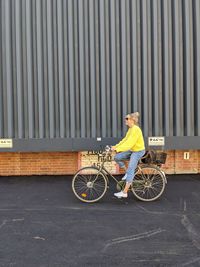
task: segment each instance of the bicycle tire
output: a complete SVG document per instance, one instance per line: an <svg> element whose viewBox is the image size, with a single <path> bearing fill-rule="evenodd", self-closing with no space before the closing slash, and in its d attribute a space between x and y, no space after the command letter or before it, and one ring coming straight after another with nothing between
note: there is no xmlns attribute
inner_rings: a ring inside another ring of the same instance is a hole
<svg viewBox="0 0 200 267"><path fill-rule="evenodd" d="M162 195L165 188L166 180L163 174L160 170L160 169L154 166L142 166L136 173L133 181L131 189L135 197L140 200L145 201L153 201L157 199Z"/></svg>
<svg viewBox="0 0 200 267"><path fill-rule="evenodd" d="M97 202L98 201L103 197L106 192L107 188L107 179L103 173L98 170L100 169L93 167L84 167L79 170L75 175L72 180L72 188L73 192L78 199L84 202L91 203Z"/></svg>

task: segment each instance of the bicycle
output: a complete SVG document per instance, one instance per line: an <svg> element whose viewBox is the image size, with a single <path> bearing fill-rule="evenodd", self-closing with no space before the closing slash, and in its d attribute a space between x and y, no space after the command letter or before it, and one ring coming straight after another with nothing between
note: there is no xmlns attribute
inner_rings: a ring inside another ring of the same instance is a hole
<svg viewBox="0 0 200 267"><path fill-rule="evenodd" d="M93 166L84 167L78 170L74 176L72 180L72 188L73 192L78 199L84 202L93 203L99 201L105 194L109 186L109 178L112 178L116 183L117 190L120 191L124 189L126 182L121 180L119 181L104 167L104 163L108 160L107 159L111 154L111 148L107 145L102 154L103 159L99 167ZM137 167L135 173L134 179L129 190L132 191L133 195L138 199L142 201L153 201L159 198L163 194L167 180L164 172L160 169L161 165L166 161L167 154L163 152L159 153L153 153L154 157L152 157L148 151L139 162Z"/></svg>

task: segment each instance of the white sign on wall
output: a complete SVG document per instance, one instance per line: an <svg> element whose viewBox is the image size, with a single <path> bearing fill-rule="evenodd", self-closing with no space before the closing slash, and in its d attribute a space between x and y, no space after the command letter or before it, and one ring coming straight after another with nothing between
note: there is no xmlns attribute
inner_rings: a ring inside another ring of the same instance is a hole
<svg viewBox="0 0 200 267"><path fill-rule="evenodd" d="M13 146L13 140L11 139L0 139L0 148L12 148Z"/></svg>
<svg viewBox="0 0 200 267"><path fill-rule="evenodd" d="M164 146L165 144L165 137L149 137L148 140L148 145L151 146Z"/></svg>

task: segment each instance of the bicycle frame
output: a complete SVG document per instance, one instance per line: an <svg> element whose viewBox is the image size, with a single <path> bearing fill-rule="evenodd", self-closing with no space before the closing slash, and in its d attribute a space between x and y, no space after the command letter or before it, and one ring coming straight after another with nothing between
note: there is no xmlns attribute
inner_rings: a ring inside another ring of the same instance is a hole
<svg viewBox="0 0 200 267"><path fill-rule="evenodd" d="M110 151L106 151L105 156L103 156L103 160L101 164L98 169L99 169L99 172L103 172L105 174L109 176L118 184L120 181L121 183L121 179L119 182L104 166L104 163L108 160L106 160L108 155ZM140 163L138 163L136 170L138 169L141 170L141 169L140 165L145 166L146 166L146 164ZM167 180L164 172L160 170L164 178L166 184L167 184ZM157 165L156 167L160 169Z"/></svg>
<svg viewBox="0 0 200 267"><path fill-rule="evenodd" d="M101 165L100 165L98 169L99 169L99 173L102 172L107 175L111 177L118 185L120 181L121 183L121 179L119 182L104 166L104 162L105 164L108 155L110 151L106 151L105 156L103 156L103 160ZM138 164L137 168L140 168ZM97 178L93 181L95 182Z"/></svg>
<svg viewBox="0 0 200 267"><path fill-rule="evenodd" d="M104 165L108 160L108 156L112 152L109 150L104 150L102 154L100 154L97 166L89 166L81 168L75 175L72 181L72 187L73 191L77 198L84 202L95 202L101 199L104 195L106 191L109 186L109 177L114 180L117 186L117 191L123 190L127 182L117 178L119 177L114 177L107 169ZM135 176L132 184L129 189L134 195L138 199L144 201L151 201L155 200L161 196L164 190L167 181L164 172L159 168L161 167L154 164L146 164L139 160L137 167L135 171ZM86 172L86 177L83 173L83 176L81 171L86 169L91 170L91 174ZM94 170L96 170L94 174L93 173Z"/></svg>
<svg viewBox="0 0 200 267"><path fill-rule="evenodd" d="M105 156L103 156L103 160L100 166L96 168L99 170L99 173L103 172L105 174L109 176L114 180L115 180L116 183L120 182L104 167L104 163L106 162L107 157L109 153L109 151L106 151ZM98 177L98 174L97 177L93 182L95 182Z"/></svg>

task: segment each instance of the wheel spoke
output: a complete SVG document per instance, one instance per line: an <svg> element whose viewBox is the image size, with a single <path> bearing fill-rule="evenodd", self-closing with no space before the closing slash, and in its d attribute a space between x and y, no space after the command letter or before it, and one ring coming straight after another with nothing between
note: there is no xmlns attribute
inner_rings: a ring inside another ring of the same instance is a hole
<svg viewBox="0 0 200 267"><path fill-rule="evenodd" d="M82 181L83 183L87 183L87 177L83 176L84 175L79 175L79 181Z"/></svg>
<svg viewBox="0 0 200 267"><path fill-rule="evenodd" d="M102 193L100 192L98 192L95 188L93 188L97 196L98 196Z"/></svg>
<svg viewBox="0 0 200 267"><path fill-rule="evenodd" d="M107 187L107 182L105 177L98 169L91 167L88 167L81 169L74 177L72 181L72 188L75 195L81 200L85 202L94 202L102 198L106 191Z"/></svg>
<svg viewBox="0 0 200 267"><path fill-rule="evenodd" d="M145 166L141 168L140 172L136 174L132 184L132 191L135 196L139 199L145 201L151 201L157 199L163 192L165 185L163 178L163 176L159 169L150 166L150 167Z"/></svg>
<svg viewBox="0 0 200 267"><path fill-rule="evenodd" d="M83 189L88 188L84 185L85 186L77 185L76 183L75 188L78 190L83 190L81 189L85 190Z"/></svg>

